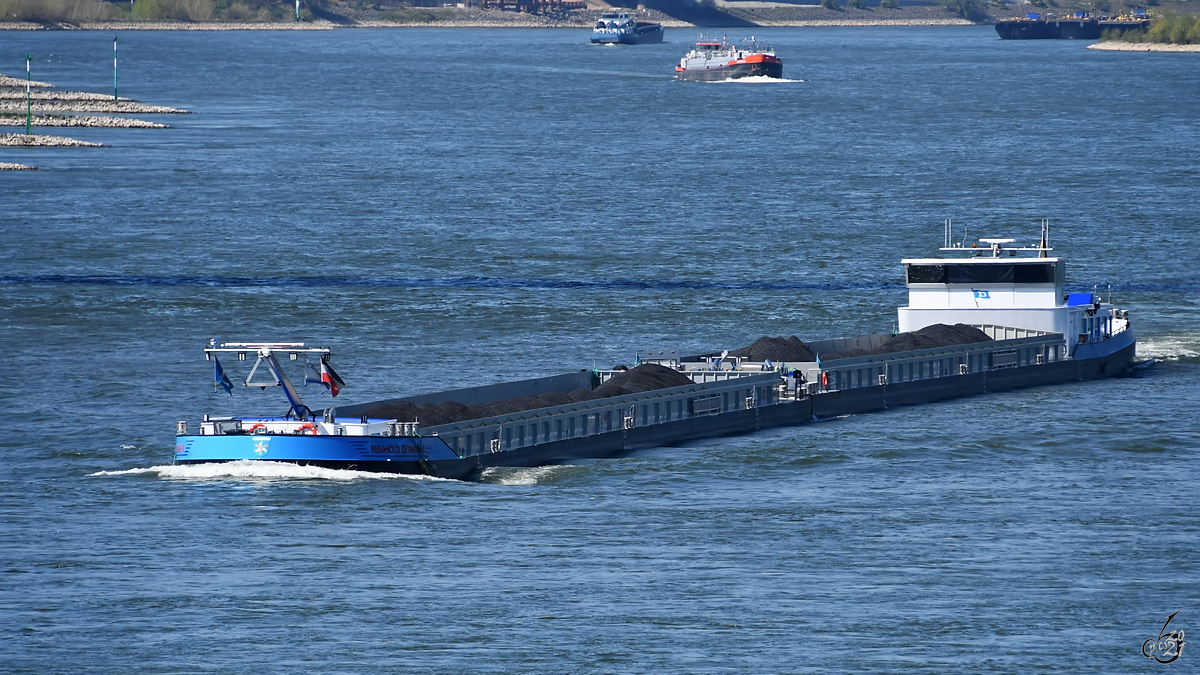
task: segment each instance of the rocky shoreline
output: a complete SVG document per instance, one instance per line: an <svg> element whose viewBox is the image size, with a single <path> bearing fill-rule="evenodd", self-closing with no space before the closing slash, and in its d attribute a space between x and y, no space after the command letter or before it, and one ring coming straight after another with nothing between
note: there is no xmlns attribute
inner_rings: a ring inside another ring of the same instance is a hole
<svg viewBox="0 0 1200 675"><path fill-rule="evenodd" d="M1200 53L1200 44L1138 43L1114 41L1107 41L1091 44L1086 48L1090 50L1111 51L1144 52L1177 53Z"/></svg>

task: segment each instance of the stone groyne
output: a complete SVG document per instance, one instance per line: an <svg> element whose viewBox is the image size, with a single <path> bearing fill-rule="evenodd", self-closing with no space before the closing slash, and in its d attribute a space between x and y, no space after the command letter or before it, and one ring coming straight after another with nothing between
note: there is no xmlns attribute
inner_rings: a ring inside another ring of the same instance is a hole
<svg viewBox="0 0 1200 675"><path fill-rule="evenodd" d="M162 106L147 105L127 98L118 98L98 93L54 90L53 85L42 82L27 82L19 78L0 75L0 127L40 127L143 128L147 129L170 128L167 124L118 115L143 114L185 114L190 111ZM56 136L17 133L0 135L0 147L102 147L103 144ZM31 170L37 168L16 163L0 162L0 170ZM110 113L106 115L97 115L92 113Z"/></svg>

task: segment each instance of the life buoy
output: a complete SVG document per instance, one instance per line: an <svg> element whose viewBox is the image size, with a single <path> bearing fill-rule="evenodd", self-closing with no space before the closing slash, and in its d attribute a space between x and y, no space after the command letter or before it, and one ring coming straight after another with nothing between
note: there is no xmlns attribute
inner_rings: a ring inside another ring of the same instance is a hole
<svg viewBox="0 0 1200 675"><path fill-rule="evenodd" d="M254 434L257 430L261 429L265 430L267 425L260 423L256 423L250 427L247 431L248 434Z"/></svg>
<svg viewBox="0 0 1200 675"><path fill-rule="evenodd" d="M302 435L306 430L311 430L313 435L317 435L318 432L316 426L310 423L306 423L301 425L296 429L295 433Z"/></svg>
<svg viewBox="0 0 1200 675"><path fill-rule="evenodd" d="M827 389L829 384L829 378L828 371L822 371L820 381L823 389Z"/></svg>

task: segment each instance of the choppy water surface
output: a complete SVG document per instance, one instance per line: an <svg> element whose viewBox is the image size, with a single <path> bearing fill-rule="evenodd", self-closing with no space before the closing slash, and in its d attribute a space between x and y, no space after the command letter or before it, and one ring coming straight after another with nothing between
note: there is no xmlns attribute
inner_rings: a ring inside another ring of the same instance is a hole
<svg viewBox="0 0 1200 675"><path fill-rule="evenodd" d="M1076 42L1003 43L984 27L929 29L758 29L783 57L788 83L673 83L668 73L692 34L676 29L665 46L591 48L583 31L421 30L253 33L123 33L122 94L194 111L167 130L70 130L69 136L106 143L105 149L2 149L0 160L37 165L41 171L4 175L2 298L5 421L0 439L0 628L5 672L824 672L829 671L1154 672L1139 650L1173 610L1185 632L1200 624L1197 584L1198 215L1200 73L1192 55L1092 53ZM1138 377L985 397L669 448L578 466L492 471L481 484L249 465L168 467L175 420L217 413L281 411L273 392L215 396L200 350L206 338L304 340L334 347L351 402L631 361L638 348L732 349L767 334L816 339L890 329L903 295L898 258L932 253L946 217L962 222L969 236L1035 236L1044 216L1076 290L1101 289L1132 310L1143 356L1163 359ZM111 84L111 34L6 33L0 70L14 75L31 52L35 79L103 93Z"/></svg>

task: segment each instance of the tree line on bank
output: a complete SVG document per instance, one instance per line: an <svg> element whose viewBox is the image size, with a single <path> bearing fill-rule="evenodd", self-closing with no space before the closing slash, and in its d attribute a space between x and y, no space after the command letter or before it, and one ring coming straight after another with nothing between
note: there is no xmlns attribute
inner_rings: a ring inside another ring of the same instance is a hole
<svg viewBox="0 0 1200 675"><path fill-rule="evenodd" d="M1194 16L1166 14L1152 19L1150 25L1144 29L1124 31L1107 31L1102 39L1115 41L1176 44L1200 44L1200 15Z"/></svg>
<svg viewBox="0 0 1200 675"><path fill-rule="evenodd" d="M47 23L69 23L115 21L171 21L204 22L212 21L275 22L295 20L295 0L0 0L0 21L21 21ZM410 5L431 4L423 0L302 0L300 14L301 20L326 19L337 21L343 18L342 13L357 14L364 11L376 18L403 21L435 21L439 16L425 16L439 11ZM987 21L985 0L939 0L941 4L953 14L976 21ZM818 0L827 9L870 9L877 3L872 0ZM877 0L879 9L900 9L901 0ZM991 0L1002 3L1006 0Z"/></svg>
<svg viewBox="0 0 1200 675"><path fill-rule="evenodd" d="M295 19L295 4L286 0L142 0L113 2L105 0L0 0L0 16L4 21L55 22L117 21L125 20L166 21L282 21ZM301 18L313 19L313 12L302 8Z"/></svg>

